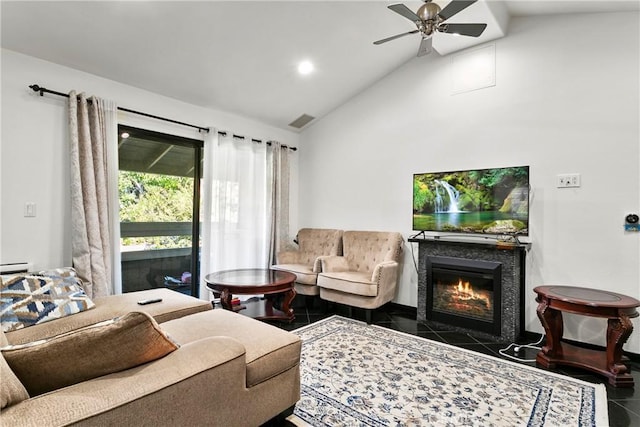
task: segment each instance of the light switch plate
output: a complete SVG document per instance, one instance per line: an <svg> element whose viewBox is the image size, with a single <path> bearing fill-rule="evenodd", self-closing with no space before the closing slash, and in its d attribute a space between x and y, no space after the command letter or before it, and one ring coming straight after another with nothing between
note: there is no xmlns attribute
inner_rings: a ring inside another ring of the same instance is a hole
<svg viewBox="0 0 640 427"><path fill-rule="evenodd" d="M36 215L36 203L32 202L26 202L24 206L24 217L35 217Z"/></svg>

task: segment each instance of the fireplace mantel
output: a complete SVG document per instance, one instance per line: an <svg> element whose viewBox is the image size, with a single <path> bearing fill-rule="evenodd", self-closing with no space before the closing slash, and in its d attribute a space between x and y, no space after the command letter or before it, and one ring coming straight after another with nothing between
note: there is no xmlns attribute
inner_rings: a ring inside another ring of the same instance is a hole
<svg viewBox="0 0 640 427"><path fill-rule="evenodd" d="M457 236L428 236L426 237L412 237L408 239L408 242L417 243L424 243L435 242L443 244L460 245L460 244L467 245L477 245L506 250L514 249L519 250L528 250L532 243L522 242L514 242L502 241L491 238L480 237L480 238Z"/></svg>
<svg viewBox="0 0 640 427"><path fill-rule="evenodd" d="M418 244L418 287L417 320L429 323L427 319L427 257L432 256L440 256L472 260L480 260L498 262L502 264L502 305L503 309L500 334L487 337L495 340L506 342L515 341L522 332L524 327L525 271L525 257L531 243L522 243L500 242L493 239L472 239L445 237L428 237L424 238L409 238L409 242ZM451 325L450 329L465 332L472 332Z"/></svg>

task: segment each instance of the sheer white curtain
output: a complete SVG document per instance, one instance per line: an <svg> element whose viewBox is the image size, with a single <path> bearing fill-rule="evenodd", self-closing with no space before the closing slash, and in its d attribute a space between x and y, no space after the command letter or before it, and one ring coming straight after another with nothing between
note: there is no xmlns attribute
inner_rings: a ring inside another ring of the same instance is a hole
<svg viewBox="0 0 640 427"><path fill-rule="evenodd" d="M106 158L107 166L107 200L109 212L109 231L111 243L111 292L114 294L122 294L122 289L121 254L120 223L119 214L120 204L118 187L119 167L118 140L118 114L116 102L112 101L103 100L105 115Z"/></svg>
<svg viewBox="0 0 640 427"><path fill-rule="evenodd" d="M222 136L212 129L206 136L204 146L204 163L202 193L202 237L200 298L210 300L211 294L205 285L204 278L207 274L220 270L242 268L268 268L270 221L269 207L270 203L267 179L267 151L266 144L259 144L248 141L236 140L231 136Z"/></svg>
<svg viewBox="0 0 640 427"><path fill-rule="evenodd" d="M69 119L71 182L72 262L80 277L86 282L85 290L89 296L94 297L108 295L119 291L118 285L113 285L120 280L119 243L114 248L114 242L119 242L119 229L117 187L117 107L114 102L93 97L88 100L84 93L78 94L73 90L69 95Z"/></svg>

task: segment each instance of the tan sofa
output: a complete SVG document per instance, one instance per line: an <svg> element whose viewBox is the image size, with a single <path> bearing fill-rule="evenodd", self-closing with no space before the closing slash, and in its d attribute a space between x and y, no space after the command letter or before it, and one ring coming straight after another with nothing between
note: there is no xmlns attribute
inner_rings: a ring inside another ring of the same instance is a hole
<svg viewBox="0 0 640 427"><path fill-rule="evenodd" d="M133 311L146 311L157 321L156 326L181 346L158 360L33 396L4 408L0 411L0 426L51 426L74 425L101 426L161 426L194 425L257 426L284 412L290 411L300 396L300 381L299 366L301 343L296 335L239 314L220 309L212 310L210 304L163 288L95 299L96 307L90 310L30 327L2 334L0 345L24 343L70 331L73 337L78 328ZM140 307L135 301L159 296L163 302ZM3 401L7 381L3 377ZM69 363L79 363L70 358Z"/></svg>
<svg viewBox="0 0 640 427"><path fill-rule="evenodd" d="M343 256L324 256L320 258L322 272L318 274L317 285L320 289L320 299L366 309L366 321L371 324L371 310L377 308L390 301L394 298L398 281L400 256L402 251L403 239L401 234L396 232L362 231L345 231L343 235Z"/></svg>
<svg viewBox="0 0 640 427"><path fill-rule="evenodd" d="M271 266L274 269L292 272L296 275L295 288L298 294L310 296L319 295L320 292L317 286L317 278L318 274L321 270L321 266L318 258L321 256L334 256L342 254L342 230L326 229L303 228L299 230L297 237L298 246L298 250L283 251L279 252L276 257L276 265Z"/></svg>
<svg viewBox="0 0 640 427"><path fill-rule="evenodd" d="M94 298L95 308L55 320L31 326L6 333L8 341L12 344L22 344L57 335L120 316L133 311L143 311L149 313L158 323L213 309L210 302L194 298L165 288ZM142 306L138 305L138 301L161 297L161 302Z"/></svg>

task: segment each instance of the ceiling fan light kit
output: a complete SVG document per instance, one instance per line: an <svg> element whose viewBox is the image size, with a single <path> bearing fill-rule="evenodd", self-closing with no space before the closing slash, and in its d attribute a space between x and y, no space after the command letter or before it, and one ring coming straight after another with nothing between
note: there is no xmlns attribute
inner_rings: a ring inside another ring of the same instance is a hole
<svg viewBox="0 0 640 427"><path fill-rule="evenodd" d="M426 21L435 20L439 13L440 13L441 9L438 5L429 1L423 5L419 8L416 14L421 20Z"/></svg>
<svg viewBox="0 0 640 427"><path fill-rule="evenodd" d="M478 37L483 33L486 28L487 24L483 23L444 23L447 20L476 2L478 0L453 0L443 9L438 5L430 0L425 0L425 4L420 7L415 13L402 3L387 6L393 11L410 20L416 25L417 29L373 42L377 45L411 34L420 33L422 37L417 56L422 56L432 51L431 45L432 45L431 37L436 32L461 35L473 37Z"/></svg>

